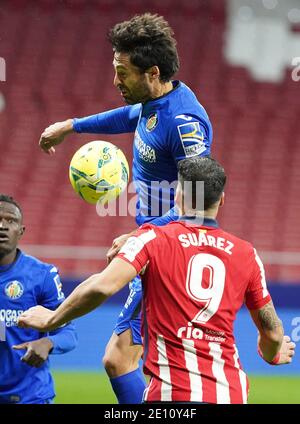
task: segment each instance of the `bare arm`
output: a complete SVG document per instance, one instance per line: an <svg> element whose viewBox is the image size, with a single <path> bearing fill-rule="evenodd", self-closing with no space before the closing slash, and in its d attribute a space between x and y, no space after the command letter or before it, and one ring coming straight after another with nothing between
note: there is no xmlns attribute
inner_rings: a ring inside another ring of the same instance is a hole
<svg viewBox="0 0 300 424"><path fill-rule="evenodd" d="M294 343L290 342L290 338L284 335L284 331L281 320L278 317L272 301L271 301L258 310L250 310L252 318L259 332L258 339L258 347L263 358L270 363L282 364L291 362L295 347Z"/></svg>
<svg viewBox="0 0 300 424"><path fill-rule="evenodd" d="M65 136L73 132L74 132L73 127L73 119L68 119L68 120L60 122L55 123L46 128L41 135L39 142L41 149L45 152L49 154L54 154L55 150L53 146L57 145L63 142Z"/></svg>
<svg viewBox="0 0 300 424"><path fill-rule="evenodd" d="M50 331L72 320L88 313L100 305L109 297L116 293L137 275L134 266L121 259L115 258L102 273L93 275L78 286L58 308L54 311L49 310L41 306L34 307L29 310L24 312L19 319L18 325L25 328L30 327L42 331Z"/></svg>

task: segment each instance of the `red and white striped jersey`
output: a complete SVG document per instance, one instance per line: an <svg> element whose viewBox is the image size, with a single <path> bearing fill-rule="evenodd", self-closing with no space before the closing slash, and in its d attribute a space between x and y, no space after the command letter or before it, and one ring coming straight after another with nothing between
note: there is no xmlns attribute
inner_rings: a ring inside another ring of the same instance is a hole
<svg viewBox="0 0 300 424"><path fill-rule="evenodd" d="M216 221L206 219L202 226L195 220L181 220L162 227L146 224L139 229L134 237L129 238L118 256L133 265L139 273L146 266L145 271L142 276L143 288L143 320L142 331L144 347L144 371L152 377L145 393L145 401L168 401L222 403L246 403L248 394L248 380L241 367L233 333L233 325L237 312L245 301L248 309L259 309L272 299L267 289L263 265L252 245L218 228Z"/></svg>

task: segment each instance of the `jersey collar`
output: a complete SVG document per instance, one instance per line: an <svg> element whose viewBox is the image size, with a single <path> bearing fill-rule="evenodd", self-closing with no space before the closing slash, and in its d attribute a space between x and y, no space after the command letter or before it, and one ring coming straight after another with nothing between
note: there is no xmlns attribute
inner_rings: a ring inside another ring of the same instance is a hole
<svg viewBox="0 0 300 424"><path fill-rule="evenodd" d="M218 222L214 219L210 218L205 218L203 219L198 217L188 216L183 216L178 219L188 224L191 224L197 226L203 226L208 227L219 228Z"/></svg>

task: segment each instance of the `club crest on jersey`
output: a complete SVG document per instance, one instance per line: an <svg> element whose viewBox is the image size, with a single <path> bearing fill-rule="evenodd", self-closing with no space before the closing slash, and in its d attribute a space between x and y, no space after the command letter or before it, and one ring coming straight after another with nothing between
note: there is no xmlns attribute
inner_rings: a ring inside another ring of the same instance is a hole
<svg viewBox="0 0 300 424"><path fill-rule="evenodd" d="M204 135L200 127L199 122L193 122L189 123L182 124L177 127L186 157L190 157L198 155L202 153L206 149L204 141Z"/></svg>
<svg viewBox="0 0 300 424"><path fill-rule="evenodd" d="M155 129L158 123L158 118L157 113L153 113L148 117L146 125L146 129L149 133L150 132Z"/></svg>
<svg viewBox="0 0 300 424"><path fill-rule="evenodd" d="M18 299L23 295L24 291L23 285L19 282L19 281L15 280L6 284L5 289L5 293L10 299L15 300L13 299Z"/></svg>

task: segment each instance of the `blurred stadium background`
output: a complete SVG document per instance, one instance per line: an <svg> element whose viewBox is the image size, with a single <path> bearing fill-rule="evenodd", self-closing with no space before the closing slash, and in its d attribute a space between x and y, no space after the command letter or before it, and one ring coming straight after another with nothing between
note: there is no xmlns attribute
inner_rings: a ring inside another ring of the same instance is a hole
<svg viewBox="0 0 300 424"><path fill-rule="evenodd" d="M219 221L224 228L254 243L264 261L269 287L287 333L297 342L300 338L300 233L299 229L300 207L300 68L300 0L292 0L117 0L0 0L0 13L0 192L13 195L23 206L27 231L22 241L23 250L60 267L66 295L87 275L105 267L105 253L113 238L132 229L135 225L133 217L98 217L94 206L86 204L74 194L68 179L68 165L73 154L79 146L98 137L90 135L70 136L53 158L43 154L38 148L38 140L43 128L56 121L96 113L123 104L112 84L113 76L111 47L106 40L106 32L112 25L137 13L148 11L164 15L174 29L181 60L181 67L178 76L194 90L210 115L214 129L213 155L225 166L229 179L226 194L226 206L220 213ZM101 309L77 321L80 344L75 351L52 360L57 383L57 402L74 403L109 403L115 401L102 368L101 358L127 290L113 298ZM236 325L236 334L242 362L252 381L250 401L256 403L300 403L300 371L299 352L291 366L269 367L256 355L256 332L248 317L247 310L241 310ZM100 137L119 145L131 161L132 136Z"/></svg>

